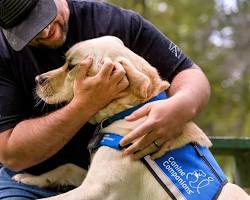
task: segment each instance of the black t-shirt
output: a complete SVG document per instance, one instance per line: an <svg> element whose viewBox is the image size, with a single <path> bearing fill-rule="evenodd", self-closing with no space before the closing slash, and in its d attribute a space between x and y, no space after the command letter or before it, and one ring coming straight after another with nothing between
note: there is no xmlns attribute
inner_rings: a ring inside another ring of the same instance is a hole
<svg viewBox="0 0 250 200"><path fill-rule="evenodd" d="M170 81L176 73L192 66L192 61L183 54L180 49L161 33L150 23L134 12L116 7L110 4L93 1L86 1L72 0L68 2L70 8L69 29L66 41L64 45L56 50L52 49L31 47L26 47L21 51L15 53L8 44L0 30L0 132L15 127L16 124L25 119L41 116L59 108L59 106L47 105L43 103L38 104L34 94L35 88L35 76L61 66L64 62L64 56L67 50L74 44L81 41L106 35L113 35L119 37L124 43L129 48L146 59L150 63L157 68L163 78ZM64 163L70 162L86 168L89 163L89 155L86 146L94 130L94 126L87 122L68 144L55 155L46 161L27 170L28 172L37 174L51 169Z"/></svg>

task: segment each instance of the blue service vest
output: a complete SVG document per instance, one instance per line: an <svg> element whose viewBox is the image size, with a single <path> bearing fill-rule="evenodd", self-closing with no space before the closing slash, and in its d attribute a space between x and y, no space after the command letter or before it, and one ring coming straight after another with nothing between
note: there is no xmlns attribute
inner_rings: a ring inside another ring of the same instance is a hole
<svg viewBox="0 0 250 200"><path fill-rule="evenodd" d="M200 146L196 144L188 144L180 148L169 151L162 156L162 157L155 160L151 160L150 156L146 156L141 160L158 181L160 184L170 196L174 200L216 200L223 187L227 182L227 179L208 148ZM115 133L107 133L103 134L98 134L101 136L95 141L95 145L92 141L91 147L97 148L101 146L107 146L119 150L121 149L119 143L122 138L123 137Z"/></svg>

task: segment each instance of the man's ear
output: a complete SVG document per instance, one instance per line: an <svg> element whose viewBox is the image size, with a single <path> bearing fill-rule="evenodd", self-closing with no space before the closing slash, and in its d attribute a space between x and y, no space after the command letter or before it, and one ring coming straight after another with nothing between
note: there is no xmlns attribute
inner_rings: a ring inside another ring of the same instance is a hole
<svg viewBox="0 0 250 200"><path fill-rule="evenodd" d="M127 77L129 82L129 85L134 95L135 95L143 99L147 99L150 96L151 92L151 82L149 78L144 74L137 69L129 60L123 57L119 57L115 60L118 62L123 66L126 72Z"/></svg>

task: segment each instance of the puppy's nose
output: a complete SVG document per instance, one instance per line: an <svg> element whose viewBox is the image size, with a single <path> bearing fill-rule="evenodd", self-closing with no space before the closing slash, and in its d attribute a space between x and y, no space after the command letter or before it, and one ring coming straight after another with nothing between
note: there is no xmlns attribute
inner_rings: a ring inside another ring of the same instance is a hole
<svg viewBox="0 0 250 200"><path fill-rule="evenodd" d="M46 78L41 76L42 75L37 75L35 78L36 83L40 85L41 85L45 82Z"/></svg>

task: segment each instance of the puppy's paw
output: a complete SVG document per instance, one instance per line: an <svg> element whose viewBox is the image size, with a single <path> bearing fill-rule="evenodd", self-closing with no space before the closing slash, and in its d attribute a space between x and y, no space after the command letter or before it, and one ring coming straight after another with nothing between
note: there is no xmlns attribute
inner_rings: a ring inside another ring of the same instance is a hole
<svg viewBox="0 0 250 200"><path fill-rule="evenodd" d="M49 184L49 182L39 176L35 176L30 174L24 173L22 174L17 174L11 178L13 179L11 180L14 180L20 183L41 187L47 187Z"/></svg>
<svg viewBox="0 0 250 200"><path fill-rule="evenodd" d="M19 182L23 183L23 180L27 178L28 177L32 177L33 175L25 173L19 173L21 174L17 174L11 178L13 179L11 180L16 180L14 181Z"/></svg>

